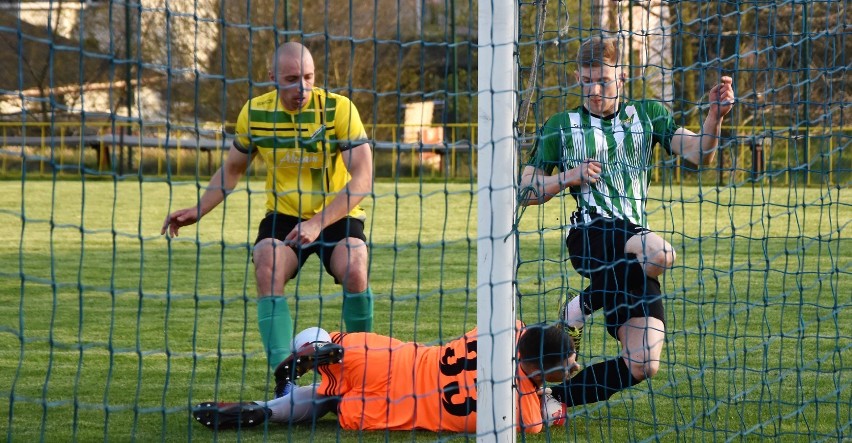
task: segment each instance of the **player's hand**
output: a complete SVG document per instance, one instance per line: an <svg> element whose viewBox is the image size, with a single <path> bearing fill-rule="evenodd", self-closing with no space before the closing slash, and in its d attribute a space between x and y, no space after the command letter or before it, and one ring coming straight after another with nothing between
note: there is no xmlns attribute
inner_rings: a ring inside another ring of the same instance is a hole
<svg viewBox="0 0 852 443"><path fill-rule="evenodd" d="M579 165L568 171L566 183L570 186L574 186L584 184L594 184L600 179L600 175L602 170L600 162L590 158L584 161Z"/></svg>
<svg viewBox="0 0 852 443"><path fill-rule="evenodd" d="M710 110L711 115L718 119L722 118L730 112L735 101L735 97L732 85L732 78L727 76L723 76L720 83L713 87L709 92Z"/></svg>
<svg viewBox="0 0 852 443"><path fill-rule="evenodd" d="M583 366L578 363L575 358L575 360L571 365L567 372L567 374L565 378L567 380L572 378L580 372L583 368Z"/></svg>
<svg viewBox="0 0 852 443"><path fill-rule="evenodd" d="M313 219L304 221L296 225L285 238L284 243L292 247L298 246L303 247L313 242L318 238L322 228L320 224Z"/></svg>
<svg viewBox="0 0 852 443"><path fill-rule="evenodd" d="M536 391L539 396L550 395L552 395L552 389L543 385L538 387Z"/></svg>
<svg viewBox="0 0 852 443"><path fill-rule="evenodd" d="M196 223L199 219L201 214L199 208L195 206L176 211L168 215L165 220L161 229L161 235L164 235L168 232L171 237L177 237L179 234L179 228Z"/></svg>

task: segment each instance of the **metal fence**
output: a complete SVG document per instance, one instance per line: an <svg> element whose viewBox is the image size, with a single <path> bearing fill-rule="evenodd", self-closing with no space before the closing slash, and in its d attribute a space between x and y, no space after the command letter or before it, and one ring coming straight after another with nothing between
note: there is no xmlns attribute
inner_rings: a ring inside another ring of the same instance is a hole
<svg viewBox="0 0 852 443"><path fill-rule="evenodd" d="M233 126L86 122L0 122L0 177L9 178L25 174L30 178L81 175L135 175L159 177L208 178L221 164L232 142ZM847 185L852 177L852 128L812 128L807 132L800 127L723 127L723 138L716 164L697 170L694 166L680 163L680 157L669 157L657 148L652 176L654 182L714 182L718 184L752 182ZM403 140L403 124L365 125L373 141L376 178L431 178L467 180L476 176L476 145L477 129L475 124L432 125L443 130L441 140ZM262 178L267 173L263 162L253 162L250 173ZM533 139L526 139L522 146L519 163L524 162Z"/></svg>

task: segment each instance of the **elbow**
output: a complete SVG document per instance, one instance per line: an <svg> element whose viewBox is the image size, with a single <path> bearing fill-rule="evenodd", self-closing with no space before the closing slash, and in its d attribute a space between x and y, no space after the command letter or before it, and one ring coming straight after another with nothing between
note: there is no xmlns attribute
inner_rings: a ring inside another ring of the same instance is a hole
<svg viewBox="0 0 852 443"><path fill-rule="evenodd" d="M223 183L226 191L230 191L234 189L242 176L242 172L238 169L230 167L223 166L222 170L223 178Z"/></svg>
<svg viewBox="0 0 852 443"><path fill-rule="evenodd" d="M373 178L371 172L364 172L366 173L352 175L348 185L349 192L356 195L364 196L372 191Z"/></svg>
<svg viewBox="0 0 852 443"><path fill-rule="evenodd" d="M711 150L702 152L701 150L696 150L688 153L684 152L683 157L682 155L683 160L694 166L698 168L711 164L715 158L716 154L716 149Z"/></svg>
<svg viewBox="0 0 852 443"><path fill-rule="evenodd" d="M708 165L712 163L716 158L716 154L719 148L718 138L713 138L710 143L704 144L699 145L697 155L699 163L695 163L700 166L704 165Z"/></svg>
<svg viewBox="0 0 852 443"><path fill-rule="evenodd" d="M220 169L223 175L228 178L238 177L242 174L239 168L233 165L225 164Z"/></svg>
<svg viewBox="0 0 852 443"><path fill-rule="evenodd" d="M695 164L701 166L708 165L712 164L716 157L716 155L717 149L714 148L705 154L700 156L700 162Z"/></svg>
<svg viewBox="0 0 852 443"><path fill-rule="evenodd" d="M519 200L518 204L524 207L530 206L541 205L549 201L552 197L552 195L544 195L540 196L536 195L528 195L526 196L522 196Z"/></svg>
<svg viewBox="0 0 852 443"><path fill-rule="evenodd" d="M243 160L242 158L236 158L237 156L229 156L221 166L219 171L227 177L230 178L236 178L238 181L248 167L248 162Z"/></svg>
<svg viewBox="0 0 852 443"><path fill-rule="evenodd" d="M542 204L547 201L546 195L542 195L537 188L533 186L531 181L524 177L521 181L518 186L520 190L518 200L518 204L524 207Z"/></svg>

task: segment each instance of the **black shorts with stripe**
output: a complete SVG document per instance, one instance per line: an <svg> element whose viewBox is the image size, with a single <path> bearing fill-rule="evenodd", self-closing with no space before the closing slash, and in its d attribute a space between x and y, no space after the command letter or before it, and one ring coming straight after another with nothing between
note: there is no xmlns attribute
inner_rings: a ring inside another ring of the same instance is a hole
<svg viewBox="0 0 852 443"><path fill-rule="evenodd" d="M626 253L625 248L627 241L634 236L651 232L646 228L619 218L606 218L596 214L590 222L576 224L570 228L566 241L572 265L579 274L590 279L591 301L593 307L604 307L607 331L617 339L617 331L628 319L636 317L653 317L665 322L661 288L658 280L647 276L634 255Z"/></svg>
<svg viewBox="0 0 852 443"><path fill-rule="evenodd" d="M366 242L366 237L364 233L364 222L360 219L349 217L345 217L322 230L318 238L312 243L304 247L298 247L294 249L297 255L299 262L298 268L300 269L312 254L318 254L327 272L331 275L331 257L334 249L340 241L348 237L357 238ZM260 224L254 245L267 238L273 238L283 241L290 232L295 228L297 224L305 220L300 218L275 212L268 212Z"/></svg>

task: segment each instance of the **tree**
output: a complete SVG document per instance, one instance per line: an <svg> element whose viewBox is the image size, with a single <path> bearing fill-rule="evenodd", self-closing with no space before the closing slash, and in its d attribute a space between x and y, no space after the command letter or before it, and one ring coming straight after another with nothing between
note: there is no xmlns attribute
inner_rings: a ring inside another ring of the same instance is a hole
<svg viewBox="0 0 852 443"><path fill-rule="evenodd" d="M87 57L85 53L94 49L90 42L80 41L63 36L58 30L72 28L79 10L63 8L62 2L56 2L52 9L27 11L0 12L0 25L5 29L14 29L18 32L0 31L0 47L7 60L17 60L18 63L0 63L0 89L18 92L13 98L4 100L11 107L16 107L26 114L28 119L48 121L57 116L61 119L63 114L77 109L80 98L88 88L89 84L107 81L105 74L108 60ZM27 21L28 19L36 23L44 22L44 26L38 26ZM31 109L38 110L33 115ZM69 109L69 103L74 107Z"/></svg>

